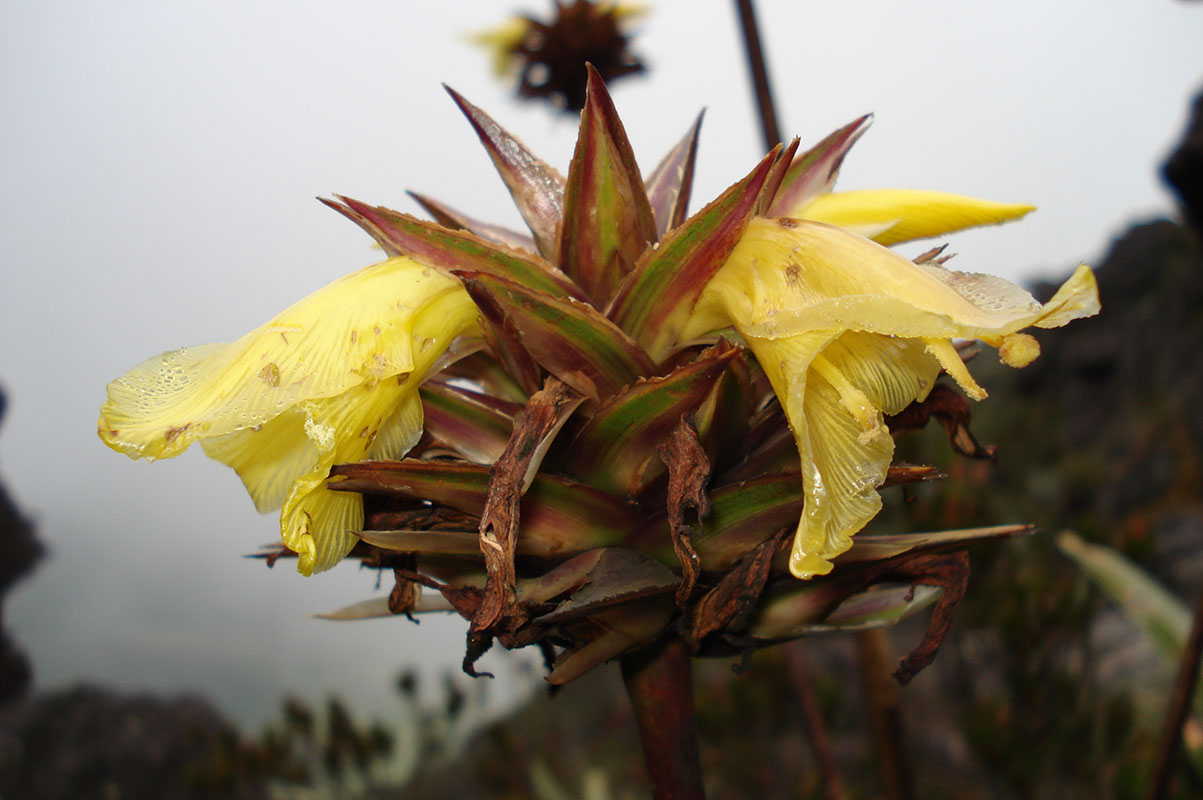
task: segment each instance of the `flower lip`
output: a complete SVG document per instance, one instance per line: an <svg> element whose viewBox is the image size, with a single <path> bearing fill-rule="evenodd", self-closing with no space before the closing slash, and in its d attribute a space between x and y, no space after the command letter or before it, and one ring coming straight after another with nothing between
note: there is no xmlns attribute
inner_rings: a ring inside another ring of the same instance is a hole
<svg viewBox="0 0 1203 800"><path fill-rule="evenodd" d="M953 338L978 338L999 348L1004 363L1023 367L1039 354L1034 338L1018 332L1027 327L1055 327L1099 311L1096 283L1090 269L1081 265L1047 305L1041 306L1023 289L995 276L952 272L935 263L913 263L882 246L841 228L809 220L755 218L695 307L684 337L691 340L732 325L756 355L785 411L798 446L805 502L790 558L790 569L799 579L825 574L831 569L831 559L850 548L852 536L879 512L881 501L875 490L885 479L894 448L882 419L927 394L942 367L976 400L986 397L950 343Z"/></svg>
<svg viewBox="0 0 1203 800"><path fill-rule="evenodd" d="M393 258L351 274L313 293L234 343L180 349L151 359L110 384L97 429L105 444L133 458L171 458L201 440L208 455L236 469L260 511L283 507L282 532L286 544L301 555L301 572L327 568L341 558L354 542L345 532L362 516L357 497L335 497L323 487L332 463L372 457L399 457L415 442L423 426L416 388L456 338L477 331L476 309L458 281L407 258ZM416 373L418 380L400 380Z"/></svg>

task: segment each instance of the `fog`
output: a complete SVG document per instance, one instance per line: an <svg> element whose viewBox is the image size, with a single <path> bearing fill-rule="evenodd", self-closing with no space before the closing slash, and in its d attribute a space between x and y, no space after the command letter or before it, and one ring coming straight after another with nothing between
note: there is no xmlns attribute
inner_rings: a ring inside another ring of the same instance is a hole
<svg viewBox="0 0 1203 800"><path fill-rule="evenodd" d="M232 340L320 285L381 257L360 231L313 199L336 192L414 212L404 189L426 192L478 218L521 224L473 133L439 85L446 81L564 171L576 136L572 119L513 100L465 35L501 21L504 3L325 2L18 2L0 5L0 374L10 405L0 433L0 474L51 550L37 572L10 597L6 615L43 688L85 679L124 688L203 691L238 720L257 725L272 714L282 693L344 693L356 707L388 715L393 676L413 664L429 678L459 667L465 623L453 617L332 624L308 617L379 593L375 574L347 565L310 579L240 557L277 537L276 519L257 515L234 473L196 453L154 465L132 462L101 445L94 428L106 383L155 353L202 342ZM849 157L838 188L929 187L1040 207L1019 225L953 236L954 266L1029 280L1096 260L1128 222L1173 212L1155 170L1182 131L1191 94L1203 88L1203 5L1171 2L847 2L823 4L761 1L758 6L783 133L811 142L869 110L877 120ZM642 166L650 169L706 107L694 197L695 209L747 172L763 152L732 3L654 2L634 46L651 68L647 77L615 84L612 92ZM496 654L482 664L500 673L494 695L518 695L538 682L531 659ZM550 2L511 6L542 14Z"/></svg>

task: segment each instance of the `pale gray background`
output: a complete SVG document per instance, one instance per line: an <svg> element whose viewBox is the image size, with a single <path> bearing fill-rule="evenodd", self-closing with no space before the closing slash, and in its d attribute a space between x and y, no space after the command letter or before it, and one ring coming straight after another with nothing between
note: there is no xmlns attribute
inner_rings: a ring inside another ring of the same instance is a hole
<svg viewBox="0 0 1203 800"><path fill-rule="evenodd" d="M452 618L337 625L306 616L374 595L374 576L350 566L310 579L238 557L277 536L275 518L257 516L234 474L196 453L155 465L131 462L100 444L94 424L107 382L157 351L235 338L322 284L379 258L362 233L312 198L335 192L412 211L403 189L426 191L478 217L519 224L501 184L439 82L448 82L564 170L574 141L573 122L513 101L489 73L487 56L464 43L466 32L498 22L511 9L546 10L540 2L214 2L9 0L0 7L0 376L11 403L0 436L0 471L52 551L34 578L12 596L8 615L44 687L86 678L128 688L202 689L240 720L257 724L272 713L282 692L343 692L360 708L388 709L392 678L403 663L418 664L429 677L458 664L464 623ZM932 187L1041 207L1020 225L954 237L959 267L1021 278L1066 272L1079 261L1095 261L1127 222L1173 212L1154 170L1182 131L1189 96L1203 86L1203 6L1166 0L1021 0L1007 3L761 0L759 6L784 132L810 143L868 110L878 119L847 162L840 188ZM706 106L694 208L743 175L762 154L731 2L654 2L637 44L652 69L649 80L620 83L613 92L643 167L649 170ZM514 661L490 656L510 692L532 684Z"/></svg>

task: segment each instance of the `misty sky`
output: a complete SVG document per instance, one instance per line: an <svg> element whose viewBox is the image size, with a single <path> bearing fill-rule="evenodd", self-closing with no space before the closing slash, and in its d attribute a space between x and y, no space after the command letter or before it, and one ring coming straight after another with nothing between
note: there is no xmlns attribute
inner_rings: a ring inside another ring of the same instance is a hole
<svg viewBox="0 0 1203 800"><path fill-rule="evenodd" d="M375 595L375 575L348 565L311 579L239 557L278 535L275 517L257 515L234 473L196 453L154 465L132 462L101 445L94 428L106 383L157 352L205 342L233 340L317 287L380 258L363 233L313 199L336 192L414 212L403 190L427 192L479 218L519 224L501 182L439 82L449 83L565 172L575 133L573 121L512 100L464 34L499 21L510 8L543 13L545 2L175 2L11 0L0 6L0 374L10 405L0 433L0 473L52 551L35 576L10 598L6 614L45 687L86 678L128 688L202 689L240 720L256 722L270 714L282 692L343 692L363 709L390 694L392 678L403 663L420 664L429 677L459 664L464 623L454 618L335 625L306 617ZM839 188L907 187L941 189L1040 207L1020 225L954 236L955 267L1021 278L1067 273L1078 261L1095 262L1128 223L1174 212L1155 171L1182 132L1191 95L1203 88L1203 4L1150 0L983 3L760 0L758 4L783 131L809 144L868 110L878 116L845 165ZM636 47L650 65L649 78L617 84L613 94L642 166L649 170L706 107L693 205L695 209L747 172L762 152L731 2L653 2ZM512 676L518 668L492 655L483 665ZM932 243L902 249L912 256Z"/></svg>

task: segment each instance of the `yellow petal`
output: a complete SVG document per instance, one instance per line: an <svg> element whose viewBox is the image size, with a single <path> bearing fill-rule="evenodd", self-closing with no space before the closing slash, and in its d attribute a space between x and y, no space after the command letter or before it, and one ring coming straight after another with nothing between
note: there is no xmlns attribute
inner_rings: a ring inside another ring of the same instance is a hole
<svg viewBox="0 0 1203 800"><path fill-rule="evenodd" d="M926 352L922 342L863 333L824 331L775 339L747 339L777 393L795 436L799 454L805 504L791 552L790 569L799 579L829 573L832 559L851 547L851 536L876 515L882 503L875 490L884 481L893 452L893 442L883 422L883 413L895 413L928 394L941 366Z"/></svg>
<svg viewBox="0 0 1203 800"><path fill-rule="evenodd" d="M1089 269L1082 266L1045 309L1020 287L998 277L953 272L934 264L917 265L890 250L840 228L818 222L784 219L754 219L737 246L703 293L684 332L691 338L734 323L743 334L769 338L787 336L811 330L858 330L910 338L982 338L1013 333L1032 325L1054 325L1098 311L1097 296Z"/></svg>
<svg viewBox="0 0 1203 800"><path fill-rule="evenodd" d="M232 344L180 350L151 359L110 384L98 425L99 436L109 445L133 458L168 458L179 454L193 441L262 425L303 400L335 396L360 383L408 372L413 369L412 322L417 311L448 292L467 295L458 282L405 258L394 258L347 276L319 290Z"/></svg>
<svg viewBox="0 0 1203 800"><path fill-rule="evenodd" d="M333 465L371 458L400 458L416 443L422 432L422 409L417 390L422 381L438 366L441 355L454 338L476 326L476 308L465 292L453 292L434 299L415 316L413 337L414 371L384 380L363 383L334 398L307 401L300 407L305 416L304 431L317 451L317 457L306 473L295 478L281 512L281 536L286 545L298 553L298 571L305 575L329 569L348 553L357 539L349 530L362 528L362 505L360 496L328 490L326 479Z"/></svg>
<svg viewBox="0 0 1203 800"><path fill-rule="evenodd" d="M134 457L167 457L182 451L190 441L200 439L208 455L236 469L260 512L281 508L281 533L285 544L298 553L298 570L305 574L329 568L348 552L357 539L348 531L362 526L362 500L358 495L330 491L325 484L332 465L369 458L402 457L422 434L422 413L417 387L439 364L452 342L461 335L478 333L476 307L458 282L401 257L365 269L321 290L232 345L177 352L152 360L112 385L100 422L102 439Z"/></svg>
<svg viewBox="0 0 1203 800"><path fill-rule="evenodd" d="M328 569L342 559L355 545L357 537L349 531L362 529L363 523L362 496L354 493L336 492L325 488L323 480L311 477L294 484L294 492L286 502L281 518L284 544L298 554L297 570L305 576Z"/></svg>
<svg viewBox="0 0 1203 800"><path fill-rule="evenodd" d="M239 474L259 513L266 513L280 508L296 480L311 469L319 454L316 446L306 434L305 428L306 416L299 407L293 407L261 426L235 431L218 437L201 440L206 455L234 469Z"/></svg>
<svg viewBox="0 0 1203 800"><path fill-rule="evenodd" d="M822 357L838 368L846 380L863 392L874 407L887 415L897 414L913 402L925 399L931 390L940 371L940 364L929 354L923 341L849 331L843 334L823 350Z"/></svg>
<svg viewBox="0 0 1203 800"><path fill-rule="evenodd" d="M830 560L851 546L851 537L877 513L881 503L875 491L886 475L894 446L882 418L926 396L942 366L973 398L985 397L952 344L954 338L979 338L1003 348L1003 360L1019 366L1039 353L1033 339L1017 332L1031 325L1051 327L1098 311L1097 290L1090 270L1082 266L1044 308L1024 290L998 277L952 272L936 264L917 265L883 247L843 229L814 221L755 219L703 293L684 332L688 340L733 325L755 353L782 404L796 440L801 462L805 505L790 558L791 571L801 579L830 571Z"/></svg>
<svg viewBox="0 0 1203 800"><path fill-rule="evenodd" d="M1092 270L1084 264L1080 264L1071 276L1044 306L1039 317L1032 324L1037 327L1046 328L1060 327L1074 320L1095 315L1100 311L1097 282Z"/></svg>
<svg viewBox="0 0 1203 800"><path fill-rule="evenodd" d="M981 401L987 397L987 392L975 380L958 352L950 340L929 338L924 340L928 350L939 362L945 370L972 399Z"/></svg>
<svg viewBox="0 0 1203 800"><path fill-rule="evenodd" d="M891 245L912 240L934 237L969 228L1017 220L1034 210L1034 206L1000 203L948 193L924 190L882 189L831 193L820 196L804 207L791 210L787 215L826 223L849 229L866 236L883 245Z"/></svg>

